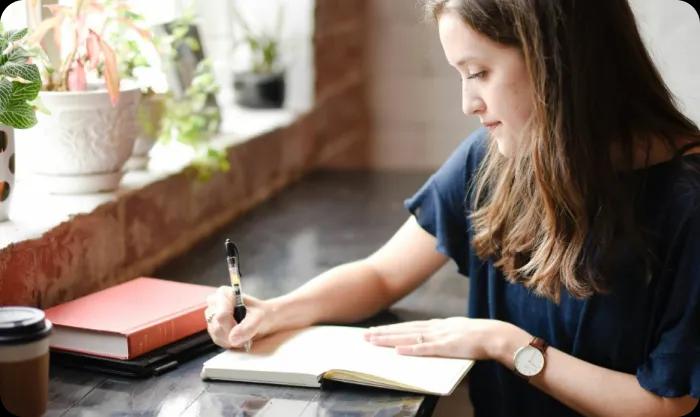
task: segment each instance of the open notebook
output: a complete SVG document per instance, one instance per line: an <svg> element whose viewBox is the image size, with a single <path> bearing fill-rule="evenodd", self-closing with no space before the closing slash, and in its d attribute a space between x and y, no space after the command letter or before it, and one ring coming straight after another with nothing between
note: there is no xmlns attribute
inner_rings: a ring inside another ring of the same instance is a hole
<svg viewBox="0 0 700 417"><path fill-rule="evenodd" d="M248 353L237 350L227 350L204 363L201 374L203 379L211 379L298 386L319 387L322 379L435 395L449 395L459 383L473 365L473 361L465 359L410 356L400 355L392 348L375 346L363 339L364 328L338 326L313 326L308 328L277 333L253 343L253 349Z"/></svg>

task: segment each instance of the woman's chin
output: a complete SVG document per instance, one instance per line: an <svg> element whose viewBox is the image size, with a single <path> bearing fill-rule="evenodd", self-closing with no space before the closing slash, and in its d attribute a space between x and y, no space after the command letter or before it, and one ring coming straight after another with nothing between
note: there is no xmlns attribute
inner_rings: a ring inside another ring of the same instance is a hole
<svg viewBox="0 0 700 417"><path fill-rule="evenodd" d="M492 135L492 138L496 141L499 153L503 155L505 157L511 157L512 155L512 144L508 141L498 136Z"/></svg>

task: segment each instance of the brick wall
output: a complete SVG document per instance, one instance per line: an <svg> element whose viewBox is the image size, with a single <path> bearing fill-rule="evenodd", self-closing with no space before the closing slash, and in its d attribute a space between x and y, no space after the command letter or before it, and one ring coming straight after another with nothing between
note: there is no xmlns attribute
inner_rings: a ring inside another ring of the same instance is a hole
<svg viewBox="0 0 700 417"><path fill-rule="evenodd" d="M317 166L342 168L361 166L367 162L369 118L366 97L366 69L364 55L367 2L363 0L317 0L315 8L316 25L313 38L316 80L315 102L311 110L289 126L270 132L228 149L231 171L215 175L208 182L198 182L187 169L135 190L121 190L114 195L114 200L100 206L92 212L78 215L46 232L40 238L21 241L0 249L0 305L30 305L45 308L141 275L147 275L164 263L183 253L218 228L232 221Z"/></svg>
<svg viewBox="0 0 700 417"><path fill-rule="evenodd" d="M368 37L367 48L369 72L369 100L372 119L371 167L379 169L410 170L433 170L440 166L461 141L473 130L479 126L478 118L464 116L461 111L461 85L457 72L447 64L438 37L436 25L430 21L424 21L422 9L418 1L394 0L370 0L368 6Z"/></svg>
<svg viewBox="0 0 700 417"><path fill-rule="evenodd" d="M369 141L370 120L367 99L368 79L365 50L367 43L366 35L368 24L368 0L317 0L315 14L315 30L313 38L315 57L316 78L315 83L315 115L317 131L320 140L324 142L331 140L335 142L321 165L332 168L355 168L368 166L370 148Z"/></svg>

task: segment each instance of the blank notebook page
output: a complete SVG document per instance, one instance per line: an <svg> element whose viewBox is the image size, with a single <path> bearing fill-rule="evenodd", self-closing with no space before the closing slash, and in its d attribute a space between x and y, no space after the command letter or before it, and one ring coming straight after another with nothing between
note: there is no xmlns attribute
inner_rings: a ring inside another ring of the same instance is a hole
<svg viewBox="0 0 700 417"><path fill-rule="evenodd" d="M205 363L205 368L260 371L274 373L295 373L319 376L330 370L341 370L364 374L435 392L449 392L473 364L472 361L461 359L422 357L400 355L392 348L375 346L364 340L363 335L366 329L340 326L315 326L309 328L279 333L253 343L253 349L249 354L239 350L229 350L213 358Z"/></svg>

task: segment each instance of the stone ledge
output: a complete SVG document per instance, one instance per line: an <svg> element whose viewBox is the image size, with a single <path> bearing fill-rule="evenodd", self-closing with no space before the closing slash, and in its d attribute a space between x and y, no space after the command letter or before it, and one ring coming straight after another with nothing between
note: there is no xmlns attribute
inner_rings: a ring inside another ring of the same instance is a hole
<svg viewBox="0 0 700 417"><path fill-rule="evenodd" d="M348 138L340 130L330 129L319 132L318 124L331 115L319 108L307 114L301 115L286 126L256 136L226 148L231 168L228 172L215 174L210 180L203 182L196 179L190 167L173 173L163 174L151 181L139 181L134 177L132 184L116 192L95 197L94 207L76 214L72 214L44 232L26 231L29 237L9 244L0 250L0 305L29 305L45 308L141 275L147 275L164 263L187 250L212 232L263 201L325 160L337 157L336 153L347 147ZM366 135L357 135L356 141L366 141ZM18 225L9 224L5 230Z"/></svg>

